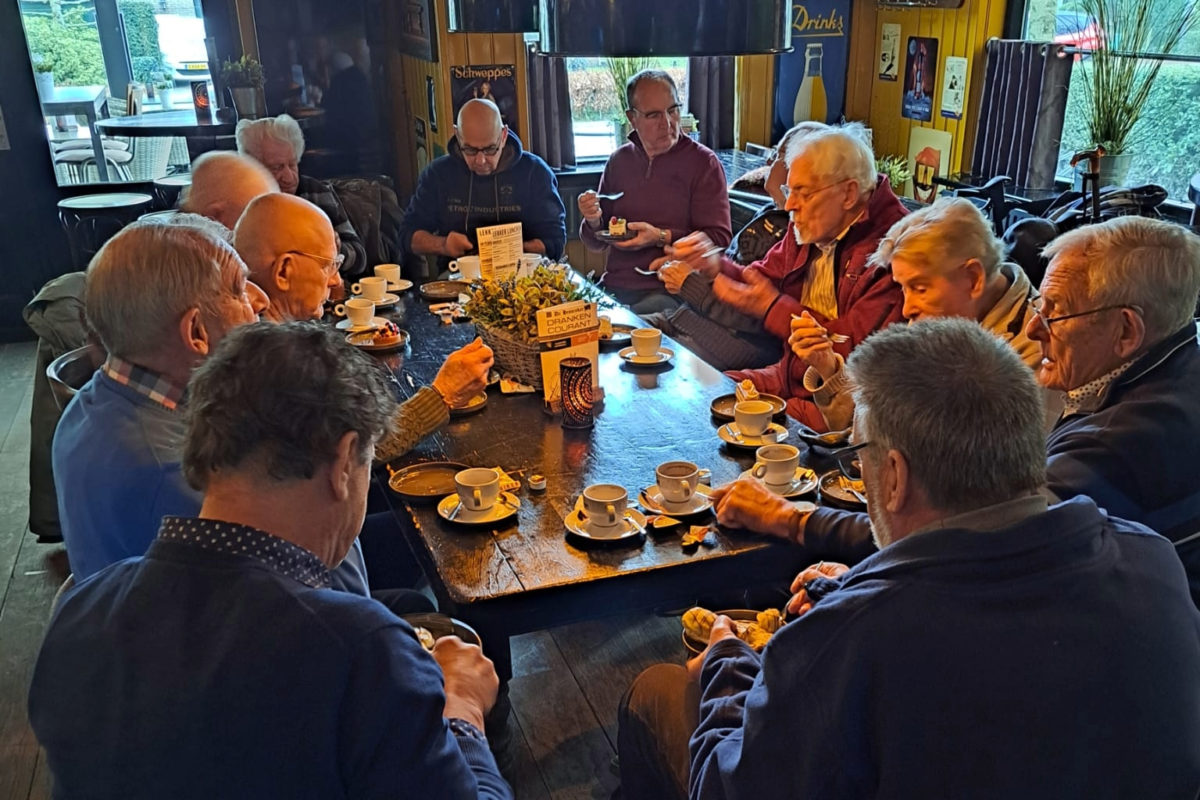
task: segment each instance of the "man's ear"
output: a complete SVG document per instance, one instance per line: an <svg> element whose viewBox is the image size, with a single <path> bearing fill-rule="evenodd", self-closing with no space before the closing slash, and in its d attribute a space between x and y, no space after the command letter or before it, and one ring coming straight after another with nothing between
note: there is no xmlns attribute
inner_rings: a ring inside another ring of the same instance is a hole
<svg viewBox="0 0 1200 800"><path fill-rule="evenodd" d="M883 468L881 472L884 485L883 499L885 508L893 514L901 513L913 500L913 487L907 459L903 454L894 449L889 449L884 458Z"/></svg>
<svg viewBox="0 0 1200 800"><path fill-rule="evenodd" d="M294 280L296 267L295 260L292 254L284 253L276 258L272 265L271 272L271 279L275 285L280 291L285 293L289 290L291 282Z"/></svg>
<svg viewBox="0 0 1200 800"><path fill-rule="evenodd" d="M971 299L977 299L983 296L987 288L987 278L982 263L976 258L971 258L966 261L963 266L964 274L969 278L970 292Z"/></svg>
<svg viewBox="0 0 1200 800"><path fill-rule="evenodd" d="M361 462L359 458L359 436L357 432L349 431L339 439L335 449L335 456L329 472L330 488L336 501L343 501L348 498L354 475L361 466Z"/></svg>
<svg viewBox="0 0 1200 800"><path fill-rule="evenodd" d="M210 335L205 326L199 307L191 307L181 316L178 325L178 330L181 341L187 350L201 357L208 356L210 349Z"/></svg>
<svg viewBox="0 0 1200 800"><path fill-rule="evenodd" d="M1132 308L1125 307L1120 309L1121 315L1121 327L1115 347L1116 354L1123 360L1128 360L1138 353L1145 341L1146 333L1145 322L1141 315Z"/></svg>

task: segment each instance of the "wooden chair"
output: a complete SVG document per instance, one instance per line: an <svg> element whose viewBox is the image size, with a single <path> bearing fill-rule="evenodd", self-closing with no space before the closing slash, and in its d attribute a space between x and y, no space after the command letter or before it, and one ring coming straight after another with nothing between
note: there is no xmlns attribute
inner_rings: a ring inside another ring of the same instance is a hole
<svg viewBox="0 0 1200 800"><path fill-rule="evenodd" d="M67 352L52 361L46 368L46 376L50 384L55 399L60 409L64 409L80 388L89 380L105 359L104 349L97 345L90 344Z"/></svg>

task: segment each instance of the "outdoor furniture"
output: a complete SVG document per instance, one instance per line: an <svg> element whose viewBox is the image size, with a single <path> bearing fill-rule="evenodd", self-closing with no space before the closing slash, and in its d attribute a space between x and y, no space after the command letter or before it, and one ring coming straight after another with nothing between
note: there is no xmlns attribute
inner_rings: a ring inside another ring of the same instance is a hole
<svg viewBox="0 0 1200 800"><path fill-rule="evenodd" d="M178 175L172 175L156 178L154 182L154 192L156 200L156 206L161 209L172 209L176 207L181 193L185 188L191 186L191 177L190 172Z"/></svg>
<svg viewBox="0 0 1200 800"><path fill-rule="evenodd" d="M68 240L73 264L76 269L84 269L92 257L107 240L126 225L133 221L151 205L154 197L140 193L100 193L66 198L58 202L60 220Z"/></svg>
<svg viewBox="0 0 1200 800"><path fill-rule="evenodd" d="M108 96L106 86L66 87L56 86L44 95L41 103L44 116L79 115L86 117L92 144L92 152L100 181L108 181L107 161L104 157L104 147L100 133L96 125Z"/></svg>

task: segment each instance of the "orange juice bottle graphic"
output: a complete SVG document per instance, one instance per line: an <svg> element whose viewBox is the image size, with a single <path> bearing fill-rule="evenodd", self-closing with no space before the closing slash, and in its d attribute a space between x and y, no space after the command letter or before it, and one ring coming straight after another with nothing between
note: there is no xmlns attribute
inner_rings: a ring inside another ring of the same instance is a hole
<svg viewBox="0 0 1200 800"><path fill-rule="evenodd" d="M820 43L807 44L805 51L806 68L804 77L798 91L794 107L793 124L807 120L826 121L827 111L827 98L822 76L822 67L823 49Z"/></svg>

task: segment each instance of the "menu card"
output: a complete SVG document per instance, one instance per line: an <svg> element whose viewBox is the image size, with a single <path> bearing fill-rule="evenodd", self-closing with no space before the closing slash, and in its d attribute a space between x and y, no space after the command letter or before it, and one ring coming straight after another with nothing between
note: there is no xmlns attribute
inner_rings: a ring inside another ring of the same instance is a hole
<svg viewBox="0 0 1200 800"><path fill-rule="evenodd" d="M581 300L571 302L540 310L536 313L545 402L553 408L557 408L561 394L559 383L559 364L565 357L582 357L590 360L592 367L592 386L598 386L597 363L598 359L599 323L596 304Z"/></svg>
<svg viewBox="0 0 1200 800"><path fill-rule="evenodd" d="M523 236L521 222L476 228L476 237L480 260L482 279L490 281L499 281L511 279L515 276L523 249Z"/></svg>

